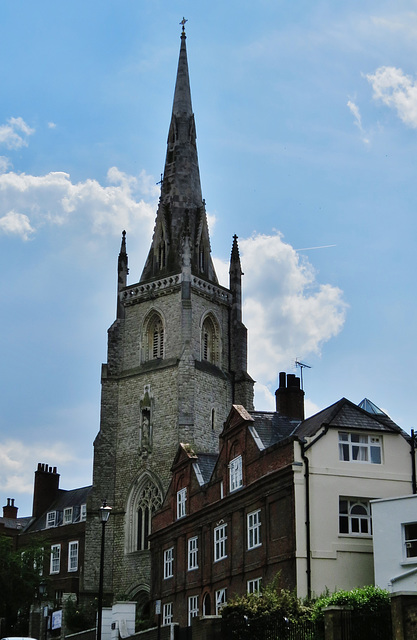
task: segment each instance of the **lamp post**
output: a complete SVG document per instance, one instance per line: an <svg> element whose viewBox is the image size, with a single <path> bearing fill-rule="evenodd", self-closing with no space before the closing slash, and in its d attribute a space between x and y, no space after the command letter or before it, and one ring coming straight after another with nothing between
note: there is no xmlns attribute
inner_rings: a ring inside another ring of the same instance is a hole
<svg viewBox="0 0 417 640"><path fill-rule="evenodd" d="M102 619L103 597L103 584L104 562L105 527L110 515L111 507L107 506L106 500L104 500L102 505L99 510L99 515L102 526L101 541L100 567L99 580L98 603L97 637L97 640L101 640L102 628Z"/></svg>
<svg viewBox="0 0 417 640"><path fill-rule="evenodd" d="M44 606L42 609L42 602L43 598L46 594L47 585L45 580L42 580L39 585L39 591L41 602L42 615L44 626L44 639L47 640L47 632L48 622L49 610L48 606Z"/></svg>

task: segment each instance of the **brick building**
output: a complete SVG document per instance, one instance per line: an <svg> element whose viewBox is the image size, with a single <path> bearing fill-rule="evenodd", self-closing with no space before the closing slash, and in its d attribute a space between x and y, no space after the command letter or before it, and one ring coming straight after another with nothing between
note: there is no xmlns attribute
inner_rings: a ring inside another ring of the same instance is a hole
<svg viewBox="0 0 417 640"><path fill-rule="evenodd" d="M97 512L104 498L112 508L112 515L106 527L106 557L104 588L109 598L124 596L143 604L149 600L150 578L149 538L152 514L160 507L171 478L170 469L180 443L184 441L205 454L216 453L218 440L232 403L238 403L253 409L253 381L247 373L247 337L241 310L241 268L237 240L234 236L231 256L229 289L219 285L211 257L211 249L204 201L201 193L194 118L191 101L185 33L183 28L163 179L151 247L140 279L134 284L127 284L128 261L124 231L118 262L117 318L108 331L108 359L102 370L102 385L100 430L94 444L93 488L89 498L86 537L86 563L83 588L86 598L97 590L100 548L97 543Z"/></svg>
<svg viewBox="0 0 417 640"><path fill-rule="evenodd" d="M153 581L152 594L153 600L162 600L162 624L177 622L182 626L190 625L194 616L217 614L230 595L256 591L278 574L281 586L296 590L299 596L303 596L373 583L372 524L370 502L371 498L401 495L412 491L409 437L379 409L367 401L357 406L344 398L312 417L304 420L303 393L295 376L280 374L280 386L277 392L277 412L248 412L243 406L233 405L221 435L218 456L199 453L187 444L180 445L172 469L172 480L162 508L154 515L151 542Z"/></svg>
<svg viewBox="0 0 417 640"><path fill-rule="evenodd" d="M51 605L60 604L63 594L73 594L78 597L80 586L80 577L83 572L84 562L85 532L87 509L87 501L91 486L68 490L60 489L59 484L60 477L56 468L39 463L35 473L32 516L19 536L18 545L20 549L37 544L43 548L43 566L38 568L44 577L47 588L46 598Z"/></svg>

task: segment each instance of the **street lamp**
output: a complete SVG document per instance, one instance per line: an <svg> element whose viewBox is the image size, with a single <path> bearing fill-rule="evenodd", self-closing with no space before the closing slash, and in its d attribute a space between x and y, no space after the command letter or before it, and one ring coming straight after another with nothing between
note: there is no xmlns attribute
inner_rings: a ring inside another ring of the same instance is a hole
<svg viewBox="0 0 417 640"><path fill-rule="evenodd" d="M97 640L101 640L102 628L102 619L103 597L103 584L104 562L105 527L110 515L111 507L107 506L106 500L104 500L102 505L99 510L99 515L102 526L101 543L100 566L99 582L98 603L97 637Z"/></svg>
<svg viewBox="0 0 417 640"><path fill-rule="evenodd" d="M47 640L47 632L48 622L49 610L48 605L44 606L42 611L43 615L42 616L44 623L44 639ZM42 580L39 585L39 592L41 601L46 594L47 586L46 581Z"/></svg>

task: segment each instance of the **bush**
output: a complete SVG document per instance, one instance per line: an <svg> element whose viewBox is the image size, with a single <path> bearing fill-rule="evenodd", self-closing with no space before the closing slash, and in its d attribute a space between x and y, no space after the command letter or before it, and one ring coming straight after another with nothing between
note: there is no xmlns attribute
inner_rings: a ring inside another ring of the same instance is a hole
<svg viewBox="0 0 417 640"><path fill-rule="evenodd" d="M313 605L312 615L313 619L319 619L323 617L323 609L328 606L333 605L347 605L352 607L354 612L366 614L384 612L390 609L390 597L389 592L378 587L369 586L357 588L350 591L340 590L332 594L326 594L319 597Z"/></svg>
<svg viewBox="0 0 417 640"><path fill-rule="evenodd" d="M225 620L230 617L235 618L242 617L252 618L264 616L271 616L278 619L282 619L286 618L291 621L311 619L311 607L296 596L295 592L286 589L282 589L277 586L279 581L279 574L271 583L261 590L260 594L251 594L240 596L234 596L222 610L222 616Z"/></svg>

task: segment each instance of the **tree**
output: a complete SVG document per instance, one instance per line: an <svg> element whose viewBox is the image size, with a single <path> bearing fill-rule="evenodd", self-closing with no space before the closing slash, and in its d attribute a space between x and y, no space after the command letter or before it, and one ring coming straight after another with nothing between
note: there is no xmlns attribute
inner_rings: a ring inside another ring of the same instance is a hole
<svg viewBox="0 0 417 640"><path fill-rule="evenodd" d="M38 592L41 577L39 569L42 565L43 550L37 546L27 547L23 550L13 550L12 538L1 534L0 539L0 617L5 618L5 635L28 635L28 627L30 606Z"/></svg>

